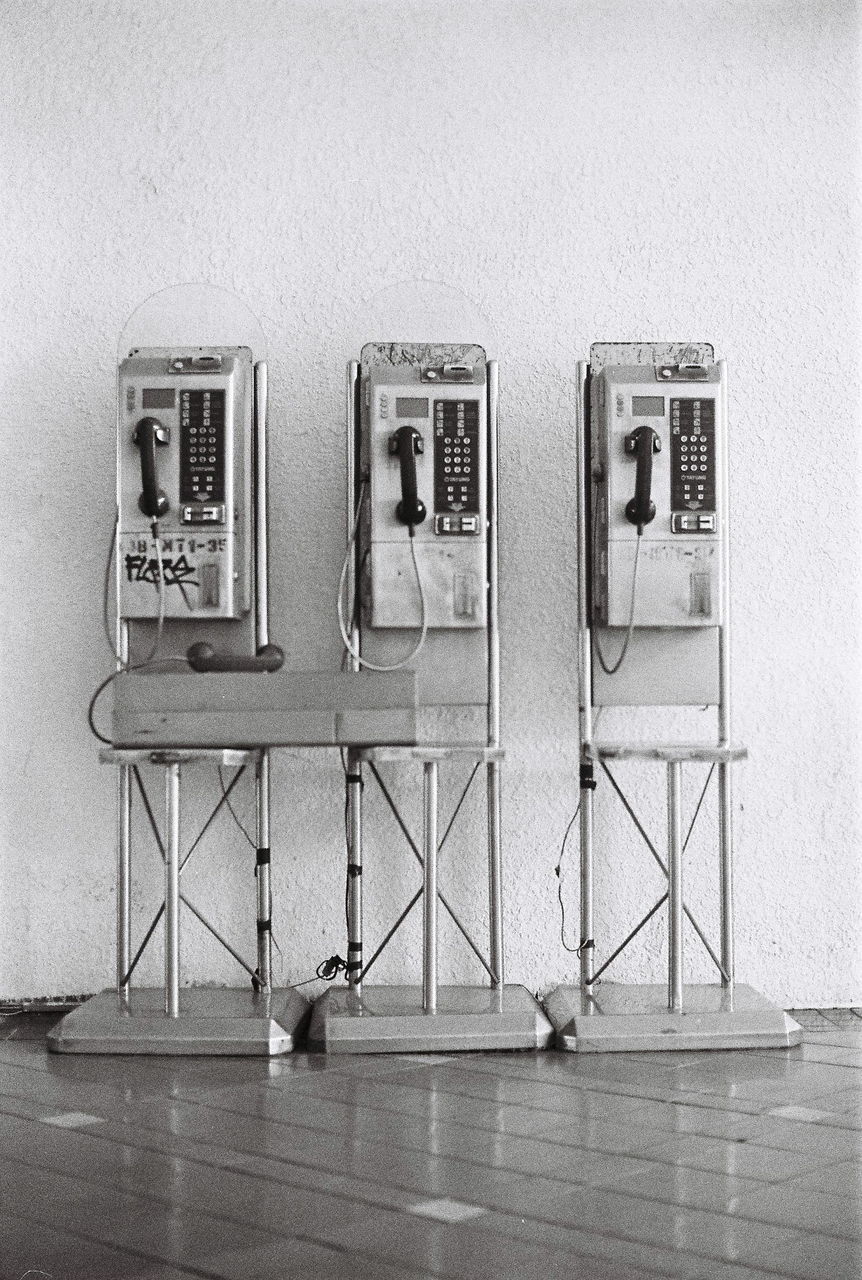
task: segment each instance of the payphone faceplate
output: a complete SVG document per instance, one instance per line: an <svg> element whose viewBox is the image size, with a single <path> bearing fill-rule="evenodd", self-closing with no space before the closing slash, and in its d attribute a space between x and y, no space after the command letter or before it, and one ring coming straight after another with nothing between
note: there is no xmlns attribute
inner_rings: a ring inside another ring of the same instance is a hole
<svg viewBox="0 0 862 1280"><path fill-rule="evenodd" d="M254 392L252 354L248 348L135 349L120 364L118 394L118 479L119 535L117 540L120 617L135 619L158 617L194 619L241 618L251 609L252 573L251 439ZM142 466L140 428L147 423L158 435L154 453L156 480L165 509L158 514L164 601L159 600L159 566L151 531L152 517L142 509Z"/></svg>
<svg viewBox="0 0 862 1280"><path fill-rule="evenodd" d="M595 380L594 438L592 448L594 490L593 531L593 612L597 624L612 627L712 627L722 623L722 521L724 517L721 383L718 367L713 364L690 370L672 370L666 366L610 366L602 369ZM636 486L631 441L638 429L651 430L657 438L652 459L652 495L656 515L639 530L625 512ZM631 602L636 555L638 559L636 592Z"/></svg>
<svg viewBox="0 0 862 1280"><path fill-rule="evenodd" d="M486 508L487 394L484 363L480 366L458 366L465 371L447 379L444 365L436 378L417 365L371 366L366 385L370 519L368 525L367 622L372 628L416 628L422 624L422 604L416 576L421 574L427 625L431 629L484 629L487 622L487 512ZM396 515L402 495L400 464L390 442L403 426L411 427L420 435L415 461L417 495L427 514L411 531Z"/></svg>

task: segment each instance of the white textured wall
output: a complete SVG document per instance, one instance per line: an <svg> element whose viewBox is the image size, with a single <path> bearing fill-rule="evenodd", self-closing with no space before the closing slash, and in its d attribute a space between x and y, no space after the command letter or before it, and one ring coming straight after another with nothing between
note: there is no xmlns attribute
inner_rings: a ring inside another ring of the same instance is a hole
<svg viewBox="0 0 862 1280"><path fill-rule="evenodd" d="M595 339L708 338L729 361L732 379L736 729L752 757L738 772L738 975L785 1004L862 1003L859 957L859 260L852 230L859 176L856 6L837 0L430 2L151 0L11 0L3 5L3 393L4 828L0 850L0 997L97 990L113 980L114 776L100 765L83 717L90 692L111 666L99 622L103 569L113 510L115 349L125 319L154 290L193 279L234 290L257 312L268 335L272 389L273 629L295 667L336 666L340 652L332 605L343 547L343 362L361 340L399 336L361 331L362 302L397 280L428 277L463 290L494 322L501 368L503 707L508 759L504 799L509 975L543 991L577 971L560 945L554 864L576 796L575 585L572 418L575 362ZM341 771L333 753L280 752L275 769L275 918L283 981L306 979L320 959L344 947ZM600 800L599 949L616 941L662 888L604 792ZM252 925L251 852L228 826L189 870L189 890L233 931ZM412 894L417 870L382 819L368 843L368 943ZM481 848L462 837L445 858L443 882L471 920L481 918ZM231 983L237 972L190 924L184 938L188 979ZM653 930L616 973L621 979L662 980L661 935ZM419 974L417 931L379 969L383 979ZM158 897L155 854L141 851L140 921ZM692 901L709 921L704 872L713 852L691 852ZM563 863L570 939L578 921L575 851ZM445 933L444 976L468 981L475 971ZM664 811L641 781L634 796L659 837Z"/></svg>

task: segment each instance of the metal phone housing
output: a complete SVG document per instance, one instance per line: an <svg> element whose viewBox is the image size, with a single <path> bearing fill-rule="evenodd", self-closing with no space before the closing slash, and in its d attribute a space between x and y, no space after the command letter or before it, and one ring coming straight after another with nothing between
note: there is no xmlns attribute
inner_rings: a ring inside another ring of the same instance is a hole
<svg viewBox="0 0 862 1280"><path fill-rule="evenodd" d="M721 626L723 618L724 439L720 373L716 363L691 367L662 364L646 366L612 365L601 369L594 381L595 408L592 452L594 491L592 542L593 556L593 616L597 624L608 627L643 627L692 628ZM656 515L638 530L625 513L635 488L635 466L632 456L633 435L644 427L656 432L657 444L652 460L652 494ZM632 620L632 588L636 554L638 561Z"/></svg>
<svg viewBox="0 0 862 1280"><path fill-rule="evenodd" d="M254 383L252 351L245 347L136 348L120 363L118 387L118 485L119 531L117 545L120 616L129 619L153 619L163 609L165 618L193 620L243 618L252 608L253 517L251 459ZM155 450L157 484L167 507L158 519L165 599L160 603L156 554L151 531L152 517L142 510L141 448L137 440L141 422L158 422L159 443Z"/></svg>

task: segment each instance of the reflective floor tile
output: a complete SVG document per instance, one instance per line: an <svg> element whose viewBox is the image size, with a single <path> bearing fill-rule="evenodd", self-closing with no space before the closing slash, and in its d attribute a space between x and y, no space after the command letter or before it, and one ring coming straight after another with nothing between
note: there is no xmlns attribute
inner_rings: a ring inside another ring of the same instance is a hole
<svg viewBox="0 0 862 1280"><path fill-rule="evenodd" d="M745 1139L737 1141L689 1135L652 1149L649 1154L652 1159L696 1169L708 1170L730 1176L758 1179L767 1182L777 1182L801 1175L816 1165L833 1163L835 1158L822 1152L819 1156L755 1145Z"/></svg>
<svg viewBox="0 0 862 1280"><path fill-rule="evenodd" d="M703 1271L743 1259L746 1266L767 1265L777 1246L792 1243L798 1233L776 1226L775 1230L749 1222L738 1222L730 1216L672 1207L602 1192L572 1192L569 1216L561 1200L548 1207L549 1221L527 1220L492 1212L487 1228L571 1249L579 1253L618 1262L631 1262L662 1275L688 1276L693 1267Z"/></svg>
<svg viewBox="0 0 862 1280"><path fill-rule="evenodd" d="M862 1272L862 1244L858 1241L848 1241L830 1236L809 1234L800 1236L795 1242L785 1248L776 1250L772 1260L772 1267L782 1275L805 1278L803 1280L858 1280Z"/></svg>
<svg viewBox="0 0 862 1280"><path fill-rule="evenodd" d="M651 1101L636 1112L629 1113L628 1120L632 1126L660 1133L666 1138L671 1134L695 1134L732 1139L746 1136L757 1122L758 1114L734 1111L702 1104L698 1105Z"/></svg>
<svg viewBox="0 0 862 1280"><path fill-rule="evenodd" d="M460 1222L470 1219L479 1217L489 1212L486 1208L452 1200L447 1198L442 1198L410 1204L406 1210L412 1214L437 1220L443 1222Z"/></svg>
<svg viewBox="0 0 862 1280"><path fill-rule="evenodd" d="M211 1259L208 1265L223 1280L361 1280L408 1280L415 1280L416 1275L423 1277L429 1273L400 1268L396 1263L366 1258L349 1257L340 1250L302 1240L278 1240L244 1250L241 1255L227 1254Z"/></svg>
<svg viewBox="0 0 862 1280"><path fill-rule="evenodd" d="M503 1235L482 1228L483 1219L455 1225L426 1222L403 1215L386 1215L371 1220L365 1227L344 1233L340 1238L343 1246L353 1254L370 1254L391 1261L403 1260L439 1275L465 1280L591 1280L645 1280L648 1273L637 1267L622 1267L614 1262L584 1256L539 1242Z"/></svg>
<svg viewBox="0 0 862 1280"><path fill-rule="evenodd" d="M783 1105L774 1108L770 1108L767 1114L775 1117L809 1123L813 1123L829 1119L832 1113L828 1111L824 1111L797 1105Z"/></svg>
<svg viewBox="0 0 862 1280"><path fill-rule="evenodd" d="M675 1165L655 1163L653 1170L620 1180L615 1186L618 1191L668 1203L707 1209L725 1213L729 1212L737 1197L764 1184L752 1179Z"/></svg>
<svg viewBox="0 0 862 1280"><path fill-rule="evenodd" d="M814 1190L828 1194L850 1199L857 1203L862 1203L862 1165L855 1161L843 1161L838 1163L812 1170L804 1175L793 1179L788 1185L793 1187Z"/></svg>
<svg viewBox="0 0 862 1280"><path fill-rule="evenodd" d="M740 1217L777 1223L796 1229L834 1235L849 1239L859 1239L862 1235L862 1203L804 1188L798 1188L786 1183L742 1195L733 1210Z"/></svg>
<svg viewBox="0 0 862 1280"><path fill-rule="evenodd" d="M81 1112L67 1112L50 1115L39 1116L41 1123L66 1128L79 1128L91 1125L100 1124L105 1122L103 1117Z"/></svg>
<svg viewBox="0 0 862 1280"><path fill-rule="evenodd" d="M755 1119L750 1128L748 1135L748 1142L762 1147L779 1148L808 1154L820 1164L822 1157L829 1157L834 1163L844 1159L862 1159L862 1134L855 1130L824 1123L789 1120L767 1113Z"/></svg>
<svg viewBox="0 0 862 1280"><path fill-rule="evenodd" d="M61 1231L44 1222L35 1227L32 1221L0 1212L0 1275L17 1280L26 1276L29 1280L65 1280L69 1278L93 1280L146 1280L157 1275L163 1280L190 1280L191 1272L152 1261L86 1238L86 1223L81 1223L76 1234Z"/></svg>

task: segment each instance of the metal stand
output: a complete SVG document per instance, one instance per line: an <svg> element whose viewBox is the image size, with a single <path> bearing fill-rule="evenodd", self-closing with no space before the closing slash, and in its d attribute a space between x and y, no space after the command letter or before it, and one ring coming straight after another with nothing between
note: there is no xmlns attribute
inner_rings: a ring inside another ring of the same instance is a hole
<svg viewBox="0 0 862 1280"><path fill-rule="evenodd" d="M580 986L559 986L544 1001L560 1048L582 1052L791 1046L801 1041L801 1027L750 987L735 984L733 938L731 764L747 756L746 748L730 744L729 594L726 450L721 484L725 611L718 637L718 741L714 744L600 743L593 741L592 637L589 610L590 521L587 494L589 457L586 416L588 366L583 362L578 365L579 392L577 410L579 607L578 618L580 769L581 921ZM600 767L668 881L668 890L603 964L596 966L593 918L593 836L595 765ZM718 775L721 945L718 957L683 900L683 857L714 770ZM648 760L666 763L668 829L666 862L655 848L609 768L609 760ZM604 972L666 902L668 909L668 985L627 986L600 982ZM683 927L686 918L720 972L720 985L683 985ZM681 788L683 763L706 762L711 768L684 841L682 835ZM721 361L723 412L726 416L726 372Z"/></svg>
<svg viewBox="0 0 862 1280"><path fill-rule="evenodd" d="M66 1016L48 1035L48 1048L60 1052L96 1053L273 1055L291 1051L310 1011L308 1001L293 989L271 990L270 799L269 750L191 747L160 750L109 748L99 753L102 762L118 765L117 874L117 955L116 992L103 992ZM231 791L249 764L255 769L257 965L249 965L180 889L180 875L207 829L228 800ZM133 959L131 953L131 825L133 781L136 785L164 865L164 899ZM248 990L189 988L181 991L180 942L180 907L181 902L250 975ZM254 559L256 649L268 643L268 596L266 431L267 384L265 363L255 365L254 452L255 484L255 536ZM238 770L184 858L180 860L181 768L191 763L209 763ZM164 990L129 988L133 973L162 917L164 921ZM145 762L165 769L165 820L161 834L139 769ZM116 620L120 669L129 663L129 623L119 615L119 585Z"/></svg>
<svg viewBox="0 0 862 1280"><path fill-rule="evenodd" d="M503 968L502 871L500 808L500 702L497 552L497 367L495 361L488 364L488 588L488 650L487 743L405 747L353 747L347 754L348 832L348 987L330 990L316 1002L309 1031L309 1045L330 1052L402 1052L542 1048L549 1043L553 1032L537 1001L521 986L505 985ZM366 775L374 779L422 870L422 884L370 959L363 963L362 867L363 787ZM438 859L473 781L483 765L486 773L489 917L489 955L487 959L461 923L438 884ZM422 984L368 987L365 976L421 897L423 914ZM438 986L438 911L440 905L446 911L489 976L490 986ZM423 829L421 851L403 821L378 766L385 763L421 764L423 795ZM444 761L473 767L442 837L438 839L438 772ZM356 391L359 368L355 363L348 368L348 531L354 523L356 494ZM360 629L354 620L352 647L359 654ZM351 572L351 599L356 579Z"/></svg>
<svg viewBox="0 0 862 1280"><path fill-rule="evenodd" d="M204 834L223 807L244 770L254 764L260 808L262 751L195 749L152 751L106 749L99 754L104 763L119 765L121 774L135 778L164 866L164 899L135 955L131 959L130 918L130 875L118 880L117 991L100 994L66 1016L48 1037L49 1048L61 1052L164 1054L224 1054L275 1055L293 1050L298 1028L307 1016L308 1002L294 990L273 991L270 984L271 956L269 901L258 894L258 947L256 968L248 964L180 888L182 873ZM181 988L180 908L182 903L249 975L249 990ZM238 770L184 859L180 857L181 809L181 770L185 765L205 763ZM129 989L132 975L162 917L164 921L164 989ZM165 769L165 816L162 836L156 823L140 770L145 762ZM130 869L129 844L124 849L124 864Z"/></svg>

